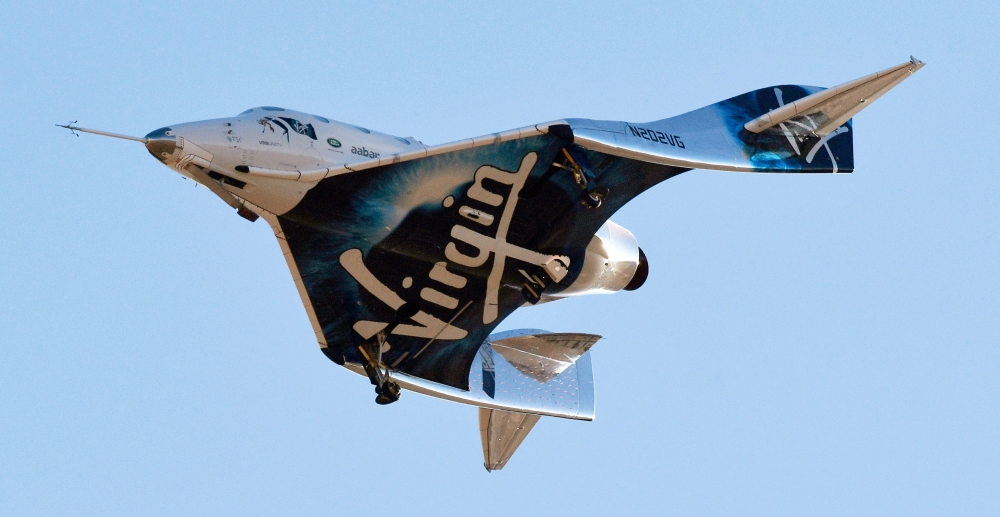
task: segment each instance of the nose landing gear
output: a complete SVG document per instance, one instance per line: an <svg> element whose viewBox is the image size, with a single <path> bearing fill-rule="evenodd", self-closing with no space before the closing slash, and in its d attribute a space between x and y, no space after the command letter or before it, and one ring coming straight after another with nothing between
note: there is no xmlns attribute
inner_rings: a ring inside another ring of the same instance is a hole
<svg viewBox="0 0 1000 517"><path fill-rule="evenodd" d="M251 222L255 222L259 217L259 215L246 207L245 205L241 205L237 210L237 214L241 217Z"/></svg>

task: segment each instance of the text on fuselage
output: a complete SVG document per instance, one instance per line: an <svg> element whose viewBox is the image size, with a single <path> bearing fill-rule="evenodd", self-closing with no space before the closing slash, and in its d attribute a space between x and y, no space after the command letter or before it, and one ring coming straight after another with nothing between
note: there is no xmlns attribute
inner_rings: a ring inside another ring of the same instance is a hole
<svg viewBox="0 0 1000 517"><path fill-rule="evenodd" d="M685 146L678 135L666 134L650 129L629 125L628 127L633 135L644 139L663 144L678 147L683 149Z"/></svg>

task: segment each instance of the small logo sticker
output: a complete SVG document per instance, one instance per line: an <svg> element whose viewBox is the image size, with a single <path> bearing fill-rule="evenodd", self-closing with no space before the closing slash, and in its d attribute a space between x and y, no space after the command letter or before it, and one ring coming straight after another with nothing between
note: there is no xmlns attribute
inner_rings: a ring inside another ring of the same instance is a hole
<svg viewBox="0 0 1000 517"><path fill-rule="evenodd" d="M327 142L331 147L337 148L341 148L341 143L340 141L333 138L329 138L328 137Z"/></svg>

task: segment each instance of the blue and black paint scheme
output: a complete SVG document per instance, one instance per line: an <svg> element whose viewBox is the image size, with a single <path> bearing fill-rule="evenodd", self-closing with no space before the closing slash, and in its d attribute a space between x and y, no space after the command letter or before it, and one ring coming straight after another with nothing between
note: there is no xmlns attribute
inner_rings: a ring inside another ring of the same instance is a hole
<svg viewBox="0 0 1000 517"><path fill-rule="evenodd" d="M324 352L335 362L364 362L357 348L365 340L353 327L359 320L390 322L395 311L361 286L340 264L341 256L351 249L359 249L370 272L408 302L418 303L423 311L467 333L463 338L450 340L391 335L383 361L399 371L462 389L468 389L469 369L487 335L508 315L526 302L520 291L525 279L518 270L538 267L508 258L504 268L498 298L498 318L484 324L484 303L494 255L477 268L456 264L445 255L450 242L464 255L475 256L481 251L452 236L456 225L490 238L496 237L498 222L486 227L461 214L472 210L498 221L511 203L515 203L505 242L543 254L568 256L570 260L567 277L550 287L552 293L571 284L581 269L587 245L600 226L621 206L651 186L687 170L636 161L574 148L574 154L583 153L594 167L595 180L611 191L600 208L589 208L581 202L584 193L571 175L562 170L546 175L555 159L570 143L548 134L453 152L325 179L309 191L296 208L278 218L328 345ZM502 204L494 207L469 196L478 168L488 165L504 171L517 171L528 154L538 157L518 197L510 197L512 187L485 178L483 188L504 198ZM459 289L428 278L438 262L446 262L447 271L466 280ZM419 294L425 288L433 289L458 301L450 308L426 301Z"/></svg>
<svg viewBox="0 0 1000 517"><path fill-rule="evenodd" d="M849 172L853 167L850 125L835 138L822 139L805 131L749 133L742 126L749 120L820 89L800 86L780 86L753 91L674 118L643 124L567 119L567 125L551 127L549 133L439 154L324 179L309 191L296 207L278 218L326 342L325 354L337 364L366 362L359 348L382 325L393 320L398 304L418 304L426 328L391 334L382 361L392 369L467 391L470 369L484 340L503 319L526 302L522 292L524 273L534 274L540 267L508 257L502 268L493 317L489 316L489 279L497 257L483 242L498 242L545 255L569 258L567 278L548 286L545 294L554 294L573 283L581 270L587 245L599 227L621 207L648 188L690 169L597 151L588 142L610 142L617 148L635 148L649 155L661 146L680 157L687 153L717 154L748 170L766 172ZM597 208L584 202L586 193L571 173L552 164L568 153L584 166L587 181L610 192ZM530 165L530 172L519 187L478 173L488 167L495 178L505 178ZM503 213L512 209L508 227L501 236ZM449 258L457 256L481 258L461 264ZM574 140L573 132L585 133L589 127L599 128L582 137ZM378 290L362 284L361 277L372 279ZM822 144L830 153L809 152ZM441 263L450 280L442 282ZM492 194L494 203L482 202Z"/></svg>
<svg viewBox="0 0 1000 517"><path fill-rule="evenodd" d="M833 172L848 173L853 171L853 137L850 120L834 136L825 139L810 133L809 128L813 129L825 123L827 119L816 120L806 117L784 123L785 129L778 125L761 133L751 133L743 127L747 121L792 102L823 90L825 88L794 85L783 85L753 91L713 105L723 114L726 130L741 142L741 151L759 172L805 172L828 173ZM788 139L795 139L794 146Z"/></svg>
<svg viewBox="0 0 1000 517"><path fill-rule="evenodd" d="M850 120L825 137L811 131L829 120L822 114L796 117L759 133L748 132L743 126L750 120L824 89L804 86L783 85L752 91L675 117L644 123L567 119L577 142L591 149L636 159L685 167L748 172L807 172L826 173L849 172L853 170L853 146Z"/></svg>

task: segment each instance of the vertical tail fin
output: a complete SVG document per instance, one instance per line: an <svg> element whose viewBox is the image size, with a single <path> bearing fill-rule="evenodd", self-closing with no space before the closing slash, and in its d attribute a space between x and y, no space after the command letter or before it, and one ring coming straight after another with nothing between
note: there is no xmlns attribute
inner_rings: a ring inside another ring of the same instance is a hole
<svg viewBox="0 0 1000 517"><path fill-rule="evenodd" d="M479 413L480 430L484 457L484 466L488 471L501 470L540 418L541 415L514 412L494 409L480 408Z"/></svg>
<svg viewBox="0 0 1000 517"><path fill-rule="evenodd" d="M748 131L758 134L785 123L794 124L799 128L809 128L806 133L825 136L835 131L868 105L925 65L911 56L910 61L850 82L821 91L787 104L779 100L780 107L747 122L743 127Z"/></svg>

